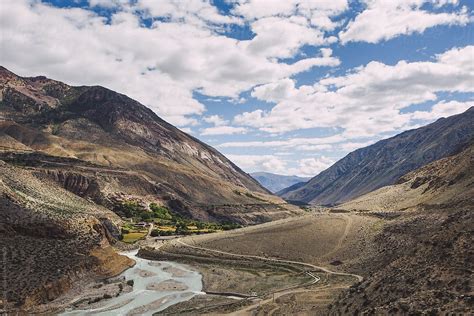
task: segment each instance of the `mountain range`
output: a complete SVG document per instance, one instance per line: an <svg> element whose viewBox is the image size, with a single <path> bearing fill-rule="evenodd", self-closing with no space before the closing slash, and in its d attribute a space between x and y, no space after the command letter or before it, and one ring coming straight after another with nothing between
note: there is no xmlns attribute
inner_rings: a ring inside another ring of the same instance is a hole
<svg viewBox="0 0 474 316"><path fill-rule="evenodd" d="M394 183L402 176L409 172L434 161L460 152L473 142L474 132L474 108L470 107L466 112L446 118L442 118L424 127L406 131L393 137L382 140L372 145L355 150L304 184L291 187L277 193L286 200L304 203L322 205L334 205L343 203L369 192Z"/></svg>
<svg viewBox="0 0 474 316"><path fill-rule="evenodd" d="M2 67L0 73L0 246L3 251L1 261L5 273L0 273L0 308L11 307L26 309L52 301L81 280L107 278L117 275L134 263L112 247L126 247L119 239L125 222L117 210L126 203L133 201L143 205L157 204L182 217L208 222L233 223L251 225L306 213L271 193L277 191L286 200L301 204L338 205L331 212L362 214L388 220L373 239L365 241L371 248L358 262L369 276L344 293L330 309L335 314L356 314L362 310L375 310L381 306L389 310L410 300L415 307L427 301L459 296L447 295L447 285L457 284L456 293L466 293L469 270L461 268L473 260L470 237L474 191L473 182L474 108L417 129L407 131L351 153L311 179L263 173L246 174L218 151L166 122L145 106L126 96L99 86L72 86L44 77L21 77ZM280 230L283 247L288 232ZM409 287L399 279L411 282Z"/></svg>
<svg viewBox="0 0 474 316"><path fill-rule="evenodd" d="M82 197L90 199L100 205L112 208L117 200L134 199L163 204L181 215L208 221L231 221L243 223L254 223L290 215L292 211L285 212L284 201L273 195L219 152L159 118L155 113L138 102L123 95L99 86L90 86L73 87L45 77L22 78L1 67L0 74L1 108L0 137L1 145L17 151L17 156L21 154L32 163L33 153L41 153L43 161L51 161L61 157L75 159L67 168L58 168L56 163L42 165L43 171L72 191L79 192ZM265 209L265 216L261 215L260 209ZM85 169L84 164L95 165Z"/></svg>
<svg viewBox="0 0 474 316"><path fill-rule="evenodd" d="M271 193L216 150L164 121L148 108L129 97L99 86L85 86L75 87L44 77L21 77L0 66L0 247L3 251L1 262L6 271L0 275L0 308L20 306L27 308L51 301L80 280L90 278L101 279L116 275L134 263L131 259L116 253L111 246L120 245L121 231L124 221L117 215L119 208L132 202L147 207L153 203L167 208L177 216L209 222L228 222L248 225L287 217L302 212Z"/></svg>
<svg viewBox="0 0 474 316"><path fill-rule="evenodd" d="M255 172L250 174L253 178L257 180L260 184L271 192L276 193L279 191L298 183L302 183L307 181L311 178L308 177L290 176L275 174L267 172Z"/></svg>

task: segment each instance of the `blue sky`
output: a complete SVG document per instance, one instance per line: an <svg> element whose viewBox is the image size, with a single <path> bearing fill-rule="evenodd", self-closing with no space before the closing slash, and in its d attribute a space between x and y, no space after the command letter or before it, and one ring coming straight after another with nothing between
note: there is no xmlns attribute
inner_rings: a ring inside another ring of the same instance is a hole
<svg viewBox="0 0 474 316"><path fill-rule="evenodd" d="M44 75L73 84L100 84L135 98L178 127L215 147L248 172L257 171L314 176L350 151L403 131L429 123L441 117L459 113L474 105L474 68L473 0L364 0L358 1L336 0L221 0L217 1L195 0L50 0L46 1L6 0L0 8L1 43L1 64L22 76Z"/></svg>

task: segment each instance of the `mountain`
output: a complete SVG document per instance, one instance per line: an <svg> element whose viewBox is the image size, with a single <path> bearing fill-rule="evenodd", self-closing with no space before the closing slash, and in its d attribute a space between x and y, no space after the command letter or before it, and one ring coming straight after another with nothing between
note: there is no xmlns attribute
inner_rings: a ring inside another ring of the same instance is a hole
<svg viewBox="0 0 474 316"><path fill-rule="evenodd" d="M394 211L411 208L418 206L430 207L444 205L458 206L468 203L474 206L474 143L458 154L440 159L413 171L403 176L393 185L386 186L338 206L338 208L342 209L362 211Z"/></svg>
<svg viewBox="0 0 474 316"><path fill-rule="evenodd" d="M281 195L285 200L303 202L312 204L327 205L340 204L374 190L394 183L403 175L418 168L436 160L458 153L473 141L474 133L474 108L470 108L464 113L440 119L433 123L417 129L406 131L393 137L378 142L370 146L352 152L321 173L314 177L303 186L290 191L285 191Z"/></svg>
<svg viewBox="0 0 474 316"><path fill-rule="evenodd" d="M471 145L458 154L440 159L404 175L393 185L389 185L338 206L338 208L361 211L366 216L376 216L389 219L379 230L377 236L373 239L370 252L363 255L359 266L364 268L367 276L362 282L356 284L342 294L332 305L328 314L435 314L450 313L467 314L472 313L472 272L474 259L473 244L474 200L474 145Z"/></svg>
<svg viewBox="0 0 474 316"><path fill-rule="evenodd" d="M288 176L276 174L265 172L257 172L249 174L263 186L271 192L274 193L298 183L305 182L311 178L307 178L295 176Z"/></svg>
<svg viewBox="0 0 474 316"><path fill-rule="evenodd" d="M0 68L0 91L1 95L0 112L0 144L7 150L18 152L16 160L25 159L68 189L105 207L113 208L117 202L126 199L140 200L146 203L154 202L168 206L171 210L184 216L209 221L231 221L246 224L266 221L291 215L293 211L284 205L284 201L273 195L216 150L162 120L152 111L129 97L99 86L87 86L75 87L44 77L22 78L4 68ZM76 164L58 166L54 157L76 158ZM42 164L34 163L32 153L41 153L41 160L50 162ZM95 165L94 167L83 167L87 163Z"/></svg>
<svg viewBox="0 0 474 316"><path fill-rule="evenodd" d="M3 252L0 260L4 271L0 275L0 312L20 308L22 312L55 299L78 281L115 276L134 263L127 257L117 254L113 247L128 249L120 240L123 220L119 215L125 205L140 205L146 208L152 203L167 207L175 215L211 222L227 222L251 224L285 217L302 212L273 195L216 150L165 122L149 109L126 96L99 86L74 87L45 77L23 78L0 66L0 248Z"/></svg>
<svg viewBox="0 0 474 316"><path fill-rule="evenodd" d="M2 159L0 163L0 247L2 251L1 263L4 270L1 276L0 290L3 294L0 300L0 310L14 310L17 306L27 309L52 300L68 289L75 283L85 278L104 278L116 275L133 264L133 260L117 254L112 247L117 241L121 219L112 211L80 197L66 190L59 183L49 180L47 175L34 169L13 166Z"/></svg>

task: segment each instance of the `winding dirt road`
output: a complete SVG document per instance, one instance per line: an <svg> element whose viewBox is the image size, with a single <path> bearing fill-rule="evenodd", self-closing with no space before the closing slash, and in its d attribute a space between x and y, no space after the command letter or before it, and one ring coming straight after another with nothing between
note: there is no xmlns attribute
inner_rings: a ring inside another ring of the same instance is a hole
<svg viewBox="0 0 474 316"><path fill-rule="evenodd" d="M253 255L245 255L232 253L213 249L195 246L189 244L178 238L177 242L183 246L203 251L211 252L234 257L240 258L255 259L270 262L293 264L309 268L312 270L318 270L329 274L355 277L360 283L363 279L363 277L355 274L331 271L325 267L315 265L303 262L279 259L262 257ZM271 297L266 299L260 300L242 309L229 314L234 316L247 315L256 309L263 305L271 302L283 296L290 294L294 294L306 292L311 292L320 290L303 289L306 287L315 284L320 281L320 278L309 271L305 272L314 279L312 282L308 284L302 285L273 293ZM347 235L350 227L350 222L348 222L344 233L333 251L334 253L340 246ZM273 314L278 308L274 308L269 314Z"/></svg>
<svg viewBox="0 0 474 316"><path fill-rule="evenodd" d="M178 238L177 242L186 247L199 250L217 253L221 254L235 257L240 258L245 258L261 260L271 262L283 263L290 264L294 264L310 268L314 270L319 270L326 273L334 275L347 276L351 276L356 278L360 283L364 278L361 276L356 274L340 272L331 271L325 267L315 265L303 262L287 260L271 258L261 257L262 256L248 255L236 254L228 252L190 245L186 243L182 240Z"/></svg>

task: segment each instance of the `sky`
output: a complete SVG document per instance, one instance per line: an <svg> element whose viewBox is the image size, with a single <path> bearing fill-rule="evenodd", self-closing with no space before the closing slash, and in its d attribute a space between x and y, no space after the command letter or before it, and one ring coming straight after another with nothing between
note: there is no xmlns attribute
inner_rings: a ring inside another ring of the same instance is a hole
<svg viewBox="0 0 474 316"><path fill-rule="evenodd" d="M423 126L440 118L463 112L474 104L474 0L144 0L1 0L0 5L0 64L21 76L43 75L74 85L101 85L134 98L174 125L216 148L247 172L262 171L289 175L314 176L350 152L406 130Z"/></svg>

